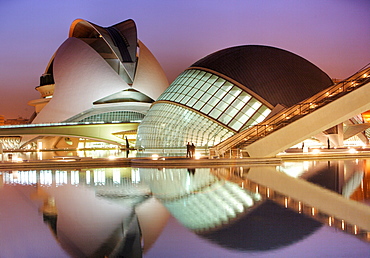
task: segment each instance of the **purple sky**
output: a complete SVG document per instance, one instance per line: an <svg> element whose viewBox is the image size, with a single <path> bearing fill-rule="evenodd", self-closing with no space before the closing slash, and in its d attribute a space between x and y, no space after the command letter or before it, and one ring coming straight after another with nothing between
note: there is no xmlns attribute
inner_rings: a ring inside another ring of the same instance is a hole
<svg viewBox="0 0 370 258"><path fill-rule="evenodd" d="M39 98L39 94L34 88L39 84L39 77L43 72L52 55L68 36L69 27L73 20L81 18L105 27L112 25L130 18L134 19L137 25L139 38L152 52L161 64L170 82L180 73L194 62L207 55L221 49L238 45L258 44L278 47L300 55L315 64L333 78L345 78L370 62L370 1L366 0L266 0L256 1L234 0L157 0L42 0L34 1L24 0L0 0L0 113L8 118L24 117L28 118L33 112L33 108L27 105L27 101Z"/></svg>

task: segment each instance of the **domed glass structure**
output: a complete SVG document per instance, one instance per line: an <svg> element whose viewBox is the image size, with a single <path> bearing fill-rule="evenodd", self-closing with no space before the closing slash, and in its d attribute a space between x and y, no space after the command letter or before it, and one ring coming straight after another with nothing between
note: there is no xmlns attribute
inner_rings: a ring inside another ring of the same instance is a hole
<svg viewBox="0 0 370 258"><path fill-rule="evenodd" d="M287 51L273 47L253 45L248 45L224 49L209 55L196 62L183 72L176 79L154 103L139 127L137 141L137 147L146 149L175 148L182 148L188 142L192 142L197 146L205 149L222 141L233 135L265 120L272 111L293 105L332 85L332 81L326 74L313 64L299 56Z"/></svg>

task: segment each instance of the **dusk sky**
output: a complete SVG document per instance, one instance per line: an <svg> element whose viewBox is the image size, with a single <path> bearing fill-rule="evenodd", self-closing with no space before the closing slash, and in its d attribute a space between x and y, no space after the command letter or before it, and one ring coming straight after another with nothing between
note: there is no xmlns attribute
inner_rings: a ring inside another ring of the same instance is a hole
<svg viewBox="0 0 370 258"><path fill-rule="evenodd" d="M161 64L171 83L182 71L201 58L218 50L233 46L255 44L272 46L284 49L299 55L315 64L333 78L346 78L370 62L370 0L263 0L257 1L235 0L109 0L0 0L0 6L0 114L7 118L30 117L33 112L33 107L27 105L28 101L39 98L39 93L34 89L39 83L39 79L53 54L68 36L69 27L74 19L81 18L104 27L110 26L130 18L136 22L139 38L151 51Z"/></svg>

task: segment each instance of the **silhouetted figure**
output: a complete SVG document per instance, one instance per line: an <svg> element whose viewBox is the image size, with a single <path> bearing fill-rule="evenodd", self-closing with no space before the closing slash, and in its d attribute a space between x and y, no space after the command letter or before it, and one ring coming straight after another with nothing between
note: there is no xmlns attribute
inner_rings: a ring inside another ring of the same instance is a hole
<svg viewBox="0 0 370 258"><path fill-rule="evenodd" d="M186 156L187 158L191 158L191 146L189 141L186 146L187 147L187 151Z"/></svg>
<svg viewBox="0 0 370 258"><path fill-rule="evenodd" d="M126 157L128 158L129 157L130 147L129 142L127 136L125 136L126 146Z"/></svg>
<svg viewBox="0 0 370 258"><path fill-rule="evenodd" d="M327 139L327 146L329 150L330 148L330 141L331 140Z"/></svg>
<svg viewBox="0 0 370 258"><path fill-rule="evenodd" d="M191 145L190 151L191 153L191 157L193 158L195 154L195 146L193 142Z"/></svg>

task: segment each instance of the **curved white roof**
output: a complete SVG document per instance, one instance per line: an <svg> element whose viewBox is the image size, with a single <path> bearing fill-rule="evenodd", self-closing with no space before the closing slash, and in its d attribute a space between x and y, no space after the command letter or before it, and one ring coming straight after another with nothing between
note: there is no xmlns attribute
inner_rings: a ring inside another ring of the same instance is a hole
<svg viewBox="0 0 370 258"><path fill-rule="evenodd" d="M106 96L117 92L129 87L129 86L108 64L104 59L87 44L81 40L76 38L69 38L62 44L55 55L54 66L54 74L55 86L53 98L50 101L41 111L32 123L53 122L57 122L65 120L75 115L93 107L93 102Z"/></svg>
<svg viewBox="0 0 370 258"><path fill-rule="evenodd" d="M109 105L103 104L94 105L95 102L110 96L114 96L127 89L133 89L145 95L153 100L157 99L168 86L168 81L159 63L146 46L137 39L136 26L133 20L128 20L106 28L98 26L82 19L77 19L71 24L69 37L58 49L49 63L47 70L51 71L55 84L53 97L47 105L41 110L32 123L57 122L63 121L75 116L80 116L95 107L104 107L104 113ZM139 105L142 110L141 103L134 103L130 106L125 101L120 109L125 110L129 106L131 110L136 110L135 105ZM120 103L115 103L115 111Z"/></svg>

